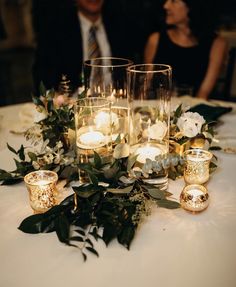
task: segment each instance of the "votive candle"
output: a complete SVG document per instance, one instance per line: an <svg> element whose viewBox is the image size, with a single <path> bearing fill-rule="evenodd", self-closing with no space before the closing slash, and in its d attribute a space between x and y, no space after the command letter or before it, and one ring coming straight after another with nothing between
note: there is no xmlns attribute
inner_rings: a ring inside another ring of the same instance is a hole
<svg viewBox="0 0 236 287"><path fill-rule="evenodd" d="M26 175L24 178L25 183L29 192L30 204L35 213L42 213L46 211L55 205L56 205L57 201L57 190L56 185L58 178L57 174L55 172L47 170L37 170L39 171L34 171Z"/></svg>
<svg viewBox="0 0 236 287"><path fill-rule="evenodd" d="M186 183L191 184L202 184L206 183L209 179L209 168L210 162L212 158L212 153L208 151L200 149L191 149L184 152L185 165L184 170L184 179Z"/></svg>

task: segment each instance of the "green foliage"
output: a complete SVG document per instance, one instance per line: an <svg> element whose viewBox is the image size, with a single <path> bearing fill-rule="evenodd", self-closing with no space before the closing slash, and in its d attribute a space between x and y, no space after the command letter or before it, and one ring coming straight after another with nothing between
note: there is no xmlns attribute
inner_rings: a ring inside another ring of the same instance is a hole
<svg viewBox="0 0 236 287"><path fill-rule="evenodd" d="M94 247L94 242L101 238L107 246L112 240L116 239L120 244L129 249L135 234L137 228L143 216L147 215L147 210L148 202L156 202L157 206L171 209L179 207L179 203L171 201L166 198L172 194L160 190L154 186L145 184L139 180L133 184L125 187L120 183L113 189L91 183L73 187L74 193L68 197L58 205L43 214L32 215L22 221L19 228L23 232L32 234L41 233L56 232L59 241L69 246L76 247L81 253L85 261L89 252L99 257L98 253Z"/></svg>
<svg viewBox="0 0 236 287"><path fill-rule="evenodd" d="M157 173L168 170L170 178L175 179L183 175L183 158L174 152L167 156L157 156L153 162L148 158L142 168L136 165L137 156L128 156L122 152L122 145L120 135L116 140L116 144L120 145L119 150L120 157L116 157L108 164L103 162L98 153L94 152L93 160L82 164L77 162L76 154L74 150L73 142L69 137L69 129L74 130L74 113L72 105L68 104L56 105L54 90L46 91L45 87L40 84L41 98L33 97L33 101L44 117L36 124L39 128L43 146L40 151L32 150L21 145L20 149L16 150L8 144L8 149L14 154L15 170L9 172L0 169L0 181L4 184L12 184L21 181L27 173L39 169L48 169L56 171L60 179L64 178L69 182L79 179L78 169L88 176L88 183L73 187L74 194L70 195L59 204L42 214L31 215L23 220L19 227L22 232L33 234L55 232L59 241L80 251L85 262L89 253L99 257L95 244L96 240L103 240L107 246L114 238L123 246L129 249L138 227L142 221L143 217L149 215L151 206L155 203L157 207L162 208L174 209L180 207L179 203L168 198L173 194L161 190L156 186L144 182L146 174ZM173 114L171 128L171 140L181 146L191 140L180 133L176 124L183 111L181 104ZM65 78L61 88L66 93L70 92ZM209 125L204 126L204 131L214 134ZM28 131L25 137L30 138L34 137L32 131ZM211 162L211 171L217 167ZM153 113L152 109L143 112ZM81 94L79 98L83 98L86 94ZM136 170L132 169L135 165Z"/></svg>

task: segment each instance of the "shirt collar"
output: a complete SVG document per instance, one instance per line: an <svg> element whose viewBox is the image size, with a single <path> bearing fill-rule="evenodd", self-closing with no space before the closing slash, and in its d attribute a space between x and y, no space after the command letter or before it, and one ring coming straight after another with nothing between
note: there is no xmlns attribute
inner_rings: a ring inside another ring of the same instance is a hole
<svg viewBox="0 0 236 287"><path fill-rule="evenodd" d="M102 23L102 19L100 16L96 22L92 22L88 19L80 12L78 12L78 15L82 25L87 29L89 30L92 25L96 26L98 29L99 27Z"/></svg>

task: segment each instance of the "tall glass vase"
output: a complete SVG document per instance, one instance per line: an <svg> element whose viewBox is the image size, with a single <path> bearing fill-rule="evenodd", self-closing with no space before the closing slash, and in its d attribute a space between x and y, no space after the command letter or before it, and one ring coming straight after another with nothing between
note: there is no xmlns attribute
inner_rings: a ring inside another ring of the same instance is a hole
<svg viewBox="0 0 236 287"><path fill-rule="evenodd" d="M158 64L143 64L139 65L133 65L127 68L128 84L128 96L131 114L130 121L130 127L129 138L131 154L136 155L136 162L134 166L134 172L141 171L143 175L143 180L148 183L157 185L162 190L167 190L168 186L168 177L166 161L169 151L169 133L170 111L170 99L172 80L172 70L170 66Z"/></svg>
<svg viewBox="0 0 236 287"><path fill-rule="evenodd" d="M117 139L121 140L125 138L128 133L129 128L128 125L128 120L129 112L128 108L127 91L127 77L126 70L131 64L132 66L132 61L123 58L107 57L103 57L84 61L84 75L85 91L87 96L92 97L102 97L108 99L111 103L112 134L113 143L117 142Z"/></svg>

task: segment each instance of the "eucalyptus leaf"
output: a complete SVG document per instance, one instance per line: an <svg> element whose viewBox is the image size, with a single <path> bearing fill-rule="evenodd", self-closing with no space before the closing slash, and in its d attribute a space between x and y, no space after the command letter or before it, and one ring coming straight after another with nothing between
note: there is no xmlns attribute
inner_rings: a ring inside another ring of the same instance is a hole
<svg viewBox="0 0 236 287"><path fill-rule="evenodd" d="M176 209L180 207L180 204L178 202L165 199L160 199L162 200L158 200L157 203L158 206L161 207L169 209Z"/></svg>
<svg viewBox="0 0 236 287"><path fill-rule="evenodd" d="M133 185L123 188L118 188L120 189L116 188L108 188L107 191L108 192L116 194L128 194L133 190L134 186L135 185Z"/></svg>
<svg viewBox="0 0 236 287"><path fill-rule="evenodd" d="M154 189L148 189L148 192L150 196L156 199L165 199L166 195L165 196L165 191L163 191L157 188L152 188Z"/></svg>
<svg viewBox="0 0 236 287"><path fill-rule="evenodd" d="M36 154L32 152L28 152L28 155L32 162L33 161L37 161L37 155Z"/></svg>
<svg viewBox="0 0 236 287"><path fill-rule="evenodd" d="M138 155L131 155L130 157L129 155L127 167L127 171L130 171L133 166L135 163L137 159Z"/></svg>
<svg viewBox="0 0 236 287"><path fill-rule="evenodd" d="M78 191L75 193L80 197L85 198L89 198L90 197L96 193L96 191L90 190L91 191L86 191L82 192Z"/></svg>

